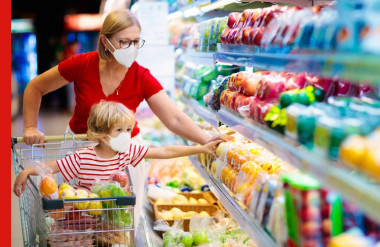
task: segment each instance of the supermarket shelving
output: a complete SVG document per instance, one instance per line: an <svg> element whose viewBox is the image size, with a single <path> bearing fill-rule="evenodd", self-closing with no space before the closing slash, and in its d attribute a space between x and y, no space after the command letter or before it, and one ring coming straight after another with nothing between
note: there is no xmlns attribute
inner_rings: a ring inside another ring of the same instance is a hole
<svg viewBox="0 0 380 247"><path fill-rule="evenodd" d="M262 70L284 71L297 73L304 72L328 77L338 76L343 79L355 82L367 82L380 87L380 56L373 55L349 54L325 54L321 53L315 54L296 54L270 53L260 52L252 46L225 44L218 44L218 52L213 53L209 52L205 53L201 52L188 52L184 54L182 59L205 65L210 65L218 63L252 67Z"/></svg>
<svg viewBox="0 0 380 247"><path fill-rule="evenodd" d="M230 195L228 191L223 184L221 180L218 180L211 176L203 165L201 165L193 156L189 158L198 172L205 180L205 181L209 186L211 190L217 198L223 205L232 217L239 225L243 229L247 235L257 243L257 246L274 247L276 246L276 243L264 229L242 209L236 200Z"/></svg>
<svg viewBox="0 0 380 247"><path fill-rule="evenodd" d="M309 53L299 54L291 53L287 54L267 53L256 52L248 46L242 45L218 44L218 52L214 53L213 61L216 62L245 66L249 66L264 70L269 70L295 72L306 72L314 74L318 74L324 76L338 76L344 79L356 81L362 81L371 82L378 85L380 81L380 58L378 55L362 54L336 53Z"/></svg>
<svg viewBox="0 0 380 247"><path fill-rule="evenodd" d="M214 58L213 59L214 54L211 52L185 52L180 55L180 60L185 61L191 62L195 64L199 64L207 66L208 65L215 65Z"/></svg>
<svg viewBox="0 0 380 247"><path fill-rule="evenodd" d="M380 186L372 182L365 176L355 173L336 162L319 157L296 142L279 134L264 126L260 126L231 112L231 111L223 107L217 112L213 112L207 108L201 105L194 99L182 97L183 103L192 108L195 114L207 121L211 119L213 123L218 121L228 126L248 138L260 144L279 157L290 164L305 172L309 172L319 180L323 186L338 192L347 199L358 205L363 211L375 221L380 222L380 215L377 210L380 206Z"/></svg>
<svg viewBox="0 0 380 247"><path fill-rule="evenodd" d="M181 8L180 9L169 14L168 20L173 20L179 18L188 18L197 16L205 14L215 10L225 10L242 11L247 8L257 7L263 7L268 6L271 4L286 4L302 6L306 7L315 5L324 4L328 4L332 2L331 0L267 0L263 1L251 0L206 0L201 0L195 1L193 3Z"/></svg>

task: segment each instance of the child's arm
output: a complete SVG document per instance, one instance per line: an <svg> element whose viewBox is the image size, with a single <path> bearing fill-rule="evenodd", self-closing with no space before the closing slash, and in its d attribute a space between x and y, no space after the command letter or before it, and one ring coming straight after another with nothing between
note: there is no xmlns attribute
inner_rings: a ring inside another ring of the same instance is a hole
<svg viewBox="0 0 380 247"><path fill-rule="evenodd" d="M202 146L170 146L154 148L149 148L145 156L145 158L150 159L166 159L180 157L193 155L201 153L205 153L213 156L214 157L216 156L215 151L216 148L219 143L223 141L219 140L216 140L218 141L213 141L206 144Z"/></svg>
<svg viewBox="0 0 380 247"><path fill-rule="evenodd" d="M30 175L38 175L38 174L35 167L30 167L20 172L16 179L14 183L13 190L14 194L19 197L25 190L27 181L27 177ZM51 161L44 164L50 167L53 174L60 172L56 164L56 161ZM21 186L21 191L20 189Z"/></svg>

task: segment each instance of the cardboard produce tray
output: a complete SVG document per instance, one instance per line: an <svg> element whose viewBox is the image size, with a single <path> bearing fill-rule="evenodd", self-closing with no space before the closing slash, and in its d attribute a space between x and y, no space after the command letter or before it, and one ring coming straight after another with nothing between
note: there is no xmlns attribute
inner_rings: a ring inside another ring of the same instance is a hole
<svg viewBox="0 0 380 247"><path fill-rule="evenodd" d="M166 211L170 211L174 207L179 209L183 211L184 212L194 211L198 213L202 212L200 211L205 211L212 217L218 212L222 210L216 205L198 205L170 204L158 204L160 205L155 204L154 207L155 220L161 220L158 216L158 212ZM189 231L189 227L190 219L183 219L183 225L184 231ZM174 220L164 220L168 222L171 227L174 223Z"/></svg>
<svg viewBox="0 0 380 247"><path fill-rule="evenodd" d="M183 195L188 199L191 197L195 198L196 200L200 199L204 199L210 203L208 205L216 204L218 200L217 199L214 194L210 191L208 192L201 192L193 193L189 192L183 193L178 193L179 195ZM148 198L148 200L153 207L156 201L151 198ZM170 205L172 205L172 203L167 204ZM191 205L196 205L194 204L188 204ZM203 204L206 205L208 204ZM200 205L202 205L201 203Z"/></svg>

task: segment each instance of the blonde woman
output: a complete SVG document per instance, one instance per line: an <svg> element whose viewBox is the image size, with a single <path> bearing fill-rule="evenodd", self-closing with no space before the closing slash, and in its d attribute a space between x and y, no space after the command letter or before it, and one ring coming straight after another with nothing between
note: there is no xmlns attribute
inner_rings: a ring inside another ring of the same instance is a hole
<svg viewBox="0 0 380 247"><path fill-rule="evenodd" d="M104 20L99 36L97 51L79 54L61 62L56 66L37 76L29 82L24 92L23 110L24 126L23 136L26 144L30 145L44 142L44 134L37 127L38 114L42 96L73 82L75 97L75 108L68 127L74 134L82 134L87 132L87 121L91 107L102 100L120 102L135 113L141 102L145 100L152 111L166 127L177 135L199 144L205 144L213 140L224 139L219 136L212 137L202 130L186 115L174 105L159 82L151 74L148 69L141 66L135 61L139 49L143 47L145 41L141 38L141 27L136 17L128 9L121 9L110 12ZM138 193L143 193L145 173L143 164L136 169L130 169L135 190ZM142 144L142 140L137 121L131 129L132 141ZM142 203L138 199L136 208L138 211ZM140 179L133 181L138 177Z"/></svg>

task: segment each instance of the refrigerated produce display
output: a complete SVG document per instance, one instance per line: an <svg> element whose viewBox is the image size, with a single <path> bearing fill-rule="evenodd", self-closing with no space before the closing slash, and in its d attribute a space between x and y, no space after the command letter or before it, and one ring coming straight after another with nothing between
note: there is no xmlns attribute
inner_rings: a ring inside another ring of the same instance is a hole
<svg viewBox="0 0 380 247"><path fill-rule="evenodd" d="M376 246L380 244L379 184L380 124L380 46L374 41L379 38L378 29L380 21L376 13L379 9L375 1L285 1L268 3L264 6L232 1L195 1L191 3L183 3L172 10L168 18L170 26L178 20L186 23L177 44L176 71L177 104L182 105L184 111L196 121L207 123L221 135L230 136L230 140L219 145L216 159L203 155L189 158L219 203L256 246L347 246ZM218 244L203 246L236 246L223 241Z"/></svg>

